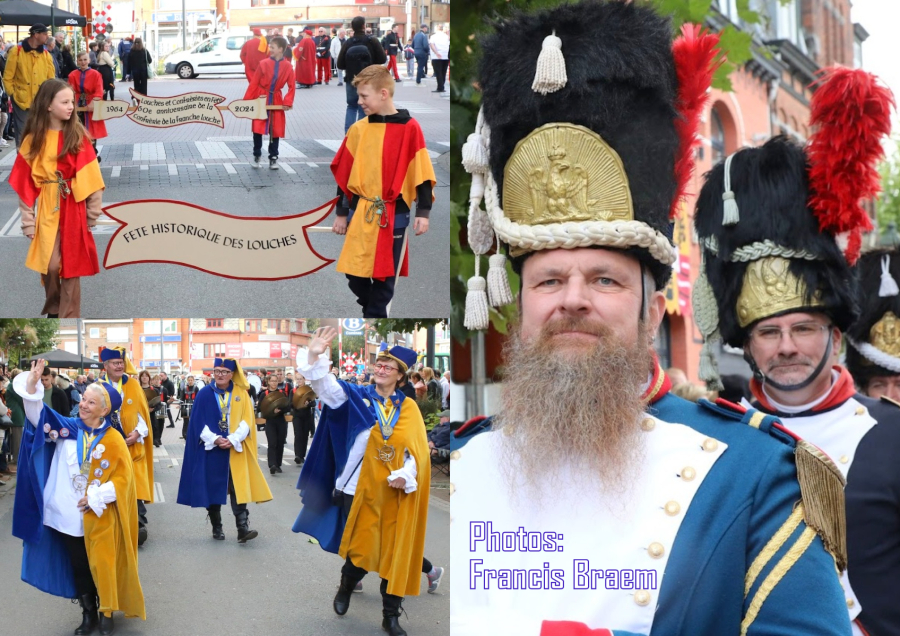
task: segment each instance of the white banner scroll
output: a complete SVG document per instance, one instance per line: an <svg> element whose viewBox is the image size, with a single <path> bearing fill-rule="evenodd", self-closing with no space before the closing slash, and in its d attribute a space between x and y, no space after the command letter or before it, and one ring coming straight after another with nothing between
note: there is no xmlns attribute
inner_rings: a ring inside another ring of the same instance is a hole
<svg viewBox="0 0 900 636"><path fill-rule="evenodd" d="M279 280L307 276L332 263L333 259L324 258L313 249L308 237L309 228L328 216L336 202L336 198L313 210L288 217L239 217L178 201L164 200L143 200L118 203L104 208L104 212L121 225L110 240L104 259L104 267L110 269L125 265L145 263L164 263L181 265L225 278L249 280ZM266 266L267 272L261 272L263 262Z"/></svg>
<svg viewBox="0 0 900 636"><path fill-rule="evenodd" d="M267 118L266 100L265 96L250 100L239 100L231 102L227 105L227 109L237 118L252 119L263 120Z"/></svg>
<svg viewBox="0 0 900 636"><path fill-rule="evenodd" d="M224 120L221 112L217 106L226 100L223 96L202 92L193 92L171 97L147 97L130 88L130 93L137 102L137 106L134 111L127 114L128 118L137 123L148 127L164 128L193 123L201 123L213 125L224 128Z"/></svg>
<svg viewBox="0 0 900 636"><path fill-rule="evenodd" d="M93 107L92 116L93 121L103 121L124 116L128 113L130 105L127 101L121 100L103 101L105 100L95 100L90 104Z"/></svg>

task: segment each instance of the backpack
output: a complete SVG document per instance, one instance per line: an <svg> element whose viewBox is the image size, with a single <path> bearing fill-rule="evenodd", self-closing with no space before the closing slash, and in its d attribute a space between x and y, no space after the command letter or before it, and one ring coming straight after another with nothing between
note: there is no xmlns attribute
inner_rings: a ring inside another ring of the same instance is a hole
<svg viewBox="0 0 900 636"><path fill-rule="evenodd" d="M353 37L348 39L347 49L344 55L344 60L346 75L346 81L350 81L365 68L373 64L372 56L368 44L368 38L361 38Z"/></svg>

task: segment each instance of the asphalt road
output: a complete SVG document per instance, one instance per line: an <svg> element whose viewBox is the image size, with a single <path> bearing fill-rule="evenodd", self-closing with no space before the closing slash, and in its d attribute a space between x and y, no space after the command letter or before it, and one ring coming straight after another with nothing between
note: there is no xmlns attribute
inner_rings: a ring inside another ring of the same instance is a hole
<svg viewBox="0 0 900 636"><path fill-rule="evenodd" d="M140 577L147 609L147 621L116 616L116 634L123 636L143 634L158 636L296 636L381 635L381 605L377 575L369 574L364 580L364 592L352 595L350 611L342 618L334 614L331 605L340 577L341 559L290 530L301 506L296 485L300 469L293 464L292 435L285 451L283 473L271 477L265 467L266 447L260 446L261 464L275 499L268 503L250 506L250 523L261 535L244 545L238 545L231 508L222 506L226 541L214 541L203 509L192 509L175 503L183 453L179 422L177 429L165 429L162 452L156 451L155 480L164 500L148 507L149 539L139 552ZM20 581L21 542L11 536L13 496L9 486L0 490L0 626L4 633L20 636L68 636L80 623L80 608L68 600L48 595ZM400 622L411 636L449 634L449 568L436 594L426 594L427 582L423 574L420 595L404 600L406 615ZM426 556L439 566L449 564L449 506L445 492L433 488L426 539Z"/></svg>
<svg viewBox="0 0 900 636"><path fill-rule="evenodd" d="M145 128L123 118L108 123L109 136L99 142L105 184L104 204L151 198L179 200L234 215L249 217L289 215L313 209L334 198L336 188L328 166L342 137L346 100L344 89L333 84L298 91L294 108L287 116L287 133L281 147L280 170L252 169L249 164L252 153L250 122L225 114L225 128L196 124L164 129ZM186 267L168 264L135 264L108 270L82 281L82 317L168 315L259 315L289 313L325 316L357 316L360 310L343 277L332 265L302 278L267 282L224 279ZM442 317L449 315L449 99L433 92L434 80L430 79L421 87L406 81L397 84L395 98L399 107L407 107L422 126L438 180L428 234L410 238L410 277L399 280L391 310L391 318ZM7 317L36 317L44 302L38 275L23 266L29 243L18 230L17 199L6 181L15 156L13 148L0 151L0 268L6 275L0 278L0 315ZM155 96L170 96L192 91L214 92L231 100L243 98L246 80L201 77L191 81L168 78L150 81L149 92ZM325 258L337 259L344 238L330 233L310 233L310 243ZM94 235L101 263L114 228L108 225ZM263 255L259 261L260 276L271 277L275 265ZM117 97L127 99L129 83L118 83ZM331 226L333 214L319 225Z"/></svg>

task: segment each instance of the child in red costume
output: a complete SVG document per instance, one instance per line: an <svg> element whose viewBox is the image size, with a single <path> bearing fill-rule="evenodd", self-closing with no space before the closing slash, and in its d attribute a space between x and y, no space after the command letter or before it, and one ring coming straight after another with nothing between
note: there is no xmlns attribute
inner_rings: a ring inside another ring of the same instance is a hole
<svg viewBox="0 0 900 636"><path fill-rule="evenodd" d="M90 58L88 52L82 52L77 56L76 63L79 70L72 71L68 77L68 82L75 94L76 107L91 107L94 100L103 100L103 78L98 71L89 67ZM93 121L92 111L78 113L79 119L89 134L93 146L96 152L96 140L107 137L107 131L104 121Z"/></svg>
<svg viewBox="0 0 900 636"><path fill-rule="evenodd" d="M283 105L285 110L268 110L266 120L254 120L252 126L254 143L252 167L259 168L262 148L262 137L267 134L270 140L268 145L269 167L274 170L278 169L277 163L279 139L285 136L285 111L290 110L293 104L295 93L294 73L290 63L283 57L288 45L286 39L277 35L269 41L269 58L261 62L245 94L244 99L266 98L266 105ZM283 97L282 89L286 87L287 91Z"/></svg>

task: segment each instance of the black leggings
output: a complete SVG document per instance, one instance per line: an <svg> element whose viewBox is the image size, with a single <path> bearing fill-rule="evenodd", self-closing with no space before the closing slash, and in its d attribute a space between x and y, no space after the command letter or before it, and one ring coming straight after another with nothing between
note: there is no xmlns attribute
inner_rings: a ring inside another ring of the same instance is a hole
<svg viewBox="0 0 900 636"><path fill-rule="evenodd" d="M97 590L91 574L85 543L84 537L77 537L58 532L57 530L48 528L50 531L55 532L61 537L68 552L71 564L73 569L76 591L79 596L97 596Z"/></svg>

